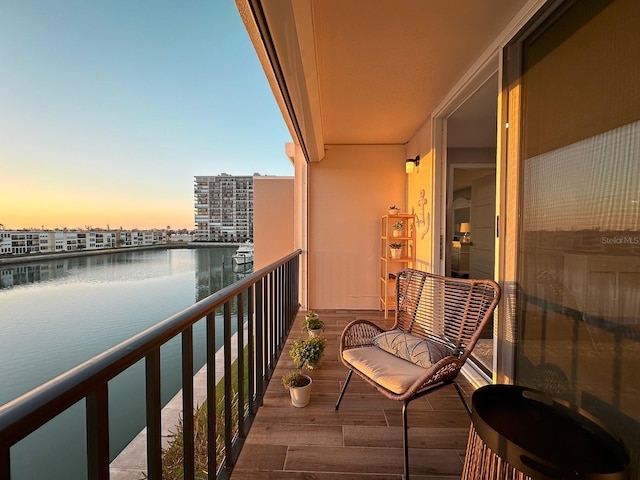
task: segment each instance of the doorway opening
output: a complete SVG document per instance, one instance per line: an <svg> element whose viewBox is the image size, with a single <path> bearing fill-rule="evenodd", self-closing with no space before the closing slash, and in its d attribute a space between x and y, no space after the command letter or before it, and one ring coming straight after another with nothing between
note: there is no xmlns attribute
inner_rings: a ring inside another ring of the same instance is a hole
<svg viewBox="0 0 640 480"><path fill-rule="evenodd" d="M446 213L445 270L447 275L464 278L494 278L496 207L496 169L498 77L496 72L447 118L446 153L446 188L447 208ZM493 322L490 322L482 333L481 338L474 350L473 359L485 374L492 377L494 352L493 337Z"/></svg>

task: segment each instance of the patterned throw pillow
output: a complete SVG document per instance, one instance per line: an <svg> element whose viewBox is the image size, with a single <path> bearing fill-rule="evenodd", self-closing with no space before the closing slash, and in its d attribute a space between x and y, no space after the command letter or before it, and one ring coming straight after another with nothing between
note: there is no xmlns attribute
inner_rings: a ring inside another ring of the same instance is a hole
<svg viewBox="0 0 640 480"><path fill-rule="evenodd" d="M452 351L444 345L438 342L421 338L404 332L400 330L391 330L375 336L372 340L373 344L393 355L423 367L428 368L446 356L452 355Z"/></svg>

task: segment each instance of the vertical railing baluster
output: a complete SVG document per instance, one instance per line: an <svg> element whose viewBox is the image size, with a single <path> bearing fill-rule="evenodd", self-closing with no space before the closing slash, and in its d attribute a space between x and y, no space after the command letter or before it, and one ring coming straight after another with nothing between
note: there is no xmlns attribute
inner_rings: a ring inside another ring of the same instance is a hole
<svg viewBox="0 0 640 480"><path fill-rule="evenodd" d="M281 306L280 297L281 293L280 288L281 272L281 268L277 268L274 273L274 290L273 294L274 298L274 318L276 323L277 339L277 343L276 356L279 356L281 347L283 343L284 331L282 323ZM275 366L275 360L274 363Z"/></svg>
<svg viewBox="0 0 640 480"><path fill-rule="evenodd" d="M255 308L254 287L249 285L247 292L247 334L248 356L248 389L247 396L249 404L249 412L251 416L256 413L255 397L256 389L255 383L256 379L256 350L254 345L255 339L255 335L254 331L255 327L254 318Z"/></svg>
<svg viewBox="0 0 640 480"><path fill-rule="evenodd" d="M108 404L108 383L105 381L99 384L93 392L86 396L87 461L88 475L89 480L109 480L109 427Z"/></svg>
<svg viewBox="0 0 640 480"><path fill-rule="evenodd" d="M10 445L0 444L0 480L10 480L11 478L10 451Z"/></svg>
<svg viewBox="0 0 640 480"><path fill-rule="evenodd" d="M215 358L216 351L215 316L215 311L207 313L206 322L206 364L207 368L206 372L207 382L207 445L208 467L208 480L215 480L217 469L216 452L216 431L217 427L216 414L216 386L215 377L216 373Z"/></svg>
<svg viewBox="0 0 640 480"><path fill-rule="evenodd" d="M149 480L161 480L162 476L161 433L161 405L160 382L160 347L158 347L146 356L145 363L146 399L147 446L147 472Z"/></svg>
<svg viewBox="0 0 640 480"><path fill-rule="evenodd" d="M237 410L238 408L238 433L240 438L244 438L246 434L245 429L245 423L244 419L245 411L244 404L245 406L245 390L244 386L245 372L244 349L244 297L243 292L240 292L237 297L237 349L238 353L237 362L238 399Z"/></svg>
<svg viewBox="0 0 640 480"><path fill-rule="evenodd" d="M295 316L296 310L294 300L294 289L292 283L295 279L293 273L293 262L291 261L287 263L287 281L285 286L287 294L287 305L289 320L289 324L292 325L293 320Z"/></svg>
<svg viewBox="0 0 640 480"><path fill-rule="evenodd" d="M291 325L292 312L291 305L291 291L289 282L291 281L291 262L287 262L284 266L284 276L283 289L285 310L287 329L289 329Z"/></svg>
<svg viewBox="0 0 640 480"><path fill-rule="evenodd" d="M291 287L293 292L292 295L292 302L294 310L296 313L300 305L299 293L299 274L297 270L295 270L299 268L299 263L296 258L292 264L292 278Z"/></svg>
<svg viewBox="0 0 640 480"><path fill-rule="evenodd" d="M194 480L195 476L194 431L194 414L193 405L194 399L193 376L193 330L191 326L182 332L182 380L183 426L183 478L186 480Z"/></svg>
<svg viewBox="0 0 640 480"><path fill-rule="evenodd" d="M233 411L232 407L233 395L232 389L231 354L231 303L228 301L224 303L224 399L224 409L225 423L224 427L225 445L225 459L226 469L230 472L234 465L233 456L232 443Z"/></svg>
<svg viewBox="0 0 640 480"><path fill-rule="evenodd" d="M264 337L265 335L264 344L265 346L264 355L265 380L267 384L271 376L271 356L272 334L270 322L271 322L270 312L270 308L269 281L269 275L267 275L263 281L264 320Z"/></svg>
<svg viewBox="0 0 640 480"><path fill-rule="evenodd" d="M286 282L288 278L287 273L287 266L285 263L281 268L281 274L280 285L281 293L280 291L281 303L282 321L285 334L284 336L285 338L289 330L289 326L288 321L289 317L287 297Z"/></svg>
<svg viewBox="0 0 640 480"><path fill-rule="evenodd" d="M298 281L295 274L295 267L297 266L293 258L288 264L289 270L289 276L287 286L288 294L289 296L290 314L292 317L296 315L295 314L297 307L297 302L295 296L296 291L296 287L293 283Z"/></svg>
<svg viewBox="0 0 640 480"><path fill-rule="evenodd" d="M255 354L256 358L256 385L257 393L260 398L260 403L261 405L265 390L265 336L266 338L264 327L264 283L261 278L256 284L255 294L256 298L255 302L256 306L255 310L256 314L256 320L255 324L256 332L256 350Z"/></svg>
<svg viewBox="0 0 640 480"><path fill-rule="evenodd" d="M300 264L301 262L300 258L296 256L295 260L294 275L295 278L294 283L295 292L294 299L296 307L296 312L300 306L301 284L301 275L300 268L302 268Z"/></svg>
<svg viewBox="0 0 640 480"><path fill-rule="evenodd" d="M281 290L280 294L281 300L282 321L285 334L283 338L286 338L286 334L288 333L290 327L289 322L290 317L288 309L289 306L287 293L286 282L288 278L287 273L287 266L286 264L282 266L281 279L281 284L280 286Z"/></svg>
<svg viewBox="0 0 640 480"><path fill-rule="evenodd" d="M268 296L269 300L269 326L271 343L270 346L269 371L269 377L270 379L275 367L276 359L276 353L278 337L275 321L274 280L274 272L271 272L268 277L269 281L269 292Z"/></svg>
<svg viewBox="0 0 640 480"><path fill-rule="evenodd" d="M280 326L280 342L281 348L284 343L286 336L288 332L287 317L285 313L284 292L284 275L285 267L281 266L278 270L278 314Z"/></svg>
<svg viewBox="0 0 640 480"><path fill-rule="evenodd" d="M296 265L295 259L294 259L288 263L289 271L289 280L287 286L289 297L289 303L291 322L293 322L299 306L299 302L297 296L297 285L298 279L295 271Z"/></svg>

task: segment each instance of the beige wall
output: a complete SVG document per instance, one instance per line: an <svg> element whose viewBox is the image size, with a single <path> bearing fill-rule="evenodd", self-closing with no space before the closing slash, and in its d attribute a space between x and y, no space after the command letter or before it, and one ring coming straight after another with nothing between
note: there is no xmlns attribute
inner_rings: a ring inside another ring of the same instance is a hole
<svg viewBox="0 0 640 480"><path fill-rule="evenodd" d="M328 146L322 162L312 162L309 166L309 308L379 309L379 267L380 217L387 213L389 205L395 204L406 212L406 188L407 176L404 172L405 146Z"/></svg>
<svg viewBox="0 0 640 480"><path fill-rule="evenodd" d="M433 219L434 205L438 204L439 200L434 198L432 184L433 186L433 173L432 156L430 153L421 158L418 174L417 172L408 176L408 181L409 185L408 192L408 212L416 215L416 268L430 272L434 272L434 262L432 256L434 246L433 235Z"/></svg>
<svg viewBox="0 0 640 480"><path fill-rule="evenodd" d="M430 272L437 272L437 263L434 258L436 244L433 240L434 236L435 216L436 209L441 208L441 198L435 193L433 144L432 137L432 120L427 120L407 144L407 158L414 158L419 154L421 158L418 172L407 176L408 185L407 194L408 213L416 214L416 268Z"/></svg>
<svg viewBox="0 0 640 480"><path fill-rule="evenodd" d="M256 177L254 179L254 271L266 266L290 253L294 250L294 181L293 177Z"/></svg>

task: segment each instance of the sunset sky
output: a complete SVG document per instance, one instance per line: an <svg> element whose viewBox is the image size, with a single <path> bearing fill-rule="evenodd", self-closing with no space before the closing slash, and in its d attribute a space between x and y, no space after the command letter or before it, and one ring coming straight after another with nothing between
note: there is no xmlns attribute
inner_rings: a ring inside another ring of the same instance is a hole
<svg viewBox="0 0 640 480"><path fill-rule="evenodd" d="M250 175L256 172L271 175L293 175L293 168L284 153L284 143L292 141L232 0L192 0L185 2L162 0L115 0L103 1L59 0L3 0L0 6L0 223L6 228L108 227L139 228L193 228L193 176L198 175Z"/></svg>

